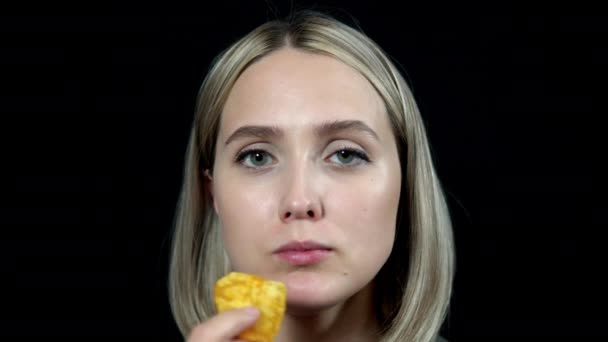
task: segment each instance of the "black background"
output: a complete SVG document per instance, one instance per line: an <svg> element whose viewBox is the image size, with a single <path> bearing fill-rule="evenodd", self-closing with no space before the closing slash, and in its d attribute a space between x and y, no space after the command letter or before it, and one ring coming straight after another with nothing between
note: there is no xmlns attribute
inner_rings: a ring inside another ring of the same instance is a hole
<svg viewBox="0 0 608 342"><path fill-rule="evenodd" d="M19 8L4 9L0 14L2 99L1 128L3 158L2 249L2 331L13 339L29 337L126 338L137 340L180 340L170 313L166 293L168 239L181 180L185 149L197 91L213 57L235 40L268 19L288 14L290 2L257 0L200 5L109 3L82 6L28 3ZM364 5L334 1L295 1L297 6L327 10L351 25L354 16L362 29L400 63L413 90L426 123L436 163L452 211L457 247L457 273L451 312L443 331L451 341L536 337L541 341L561 337L577 340L606 336L605 223L601 214L606 202L600 163L605 157L604 131L607 47L606 12L587 4L461 4L369 2Z"/></svg>

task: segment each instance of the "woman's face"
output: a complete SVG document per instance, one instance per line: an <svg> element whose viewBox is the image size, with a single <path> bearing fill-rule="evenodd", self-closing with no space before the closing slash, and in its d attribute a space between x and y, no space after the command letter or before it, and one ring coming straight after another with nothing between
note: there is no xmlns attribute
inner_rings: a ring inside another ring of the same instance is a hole
<svg viewBox="0 0 608 342"><path fill-rule="evenodd" d="M395 141L383 102L371 84L360 74L345 64L331 57L285 48L263 58L244 71L229 94L221 119L212 179L212 189L215 209L221 221L225 247L235 271L253 273L286 283L288 291L288 309L304 312L326 308L344 301L368 286L389 256L393 245L401 184L400 164Z"/></svg>

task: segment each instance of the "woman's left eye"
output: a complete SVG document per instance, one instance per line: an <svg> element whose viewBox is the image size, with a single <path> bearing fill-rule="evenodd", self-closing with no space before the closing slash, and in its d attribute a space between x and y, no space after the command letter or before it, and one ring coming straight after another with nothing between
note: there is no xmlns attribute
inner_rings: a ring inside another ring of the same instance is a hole
<svg viewBox="0 0 608 342"><path fill-rule="evenodd" d="M370 162L369 158L365 152L356 149L348 148L344 148L337 151L331 155L330 160L342 166L353 166L358 165L363 162Z"/></svg>

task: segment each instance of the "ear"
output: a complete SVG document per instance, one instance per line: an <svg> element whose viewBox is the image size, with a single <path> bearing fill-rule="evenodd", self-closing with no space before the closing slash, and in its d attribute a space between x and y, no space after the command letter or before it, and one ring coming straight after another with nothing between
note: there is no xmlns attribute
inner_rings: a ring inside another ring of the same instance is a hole
<svg viewBox="0 0 608 342"><path fill-rule="evenodd" d="M213 182L213 178L209 169L205 169L204 174L204 182L206 183L206 187L209 191L209 193L212 198L213 204L216 214L218 213L217 205L216 200L214 193Z"/></svg>

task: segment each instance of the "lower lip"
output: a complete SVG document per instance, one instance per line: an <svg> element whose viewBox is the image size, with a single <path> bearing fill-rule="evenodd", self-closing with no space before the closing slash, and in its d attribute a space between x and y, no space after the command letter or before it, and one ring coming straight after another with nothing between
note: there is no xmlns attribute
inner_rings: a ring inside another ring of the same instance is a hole
<svg viewBox="0 0 608 342"><path fill-rule="evenodd" d="M315 249L311 250L307 250L297 251L294 250L281 252L277 253L278 257L287 262L293 265L309 265L317 263L321 261L328 256L331 252L331 250L323 249Z"/></svg>

